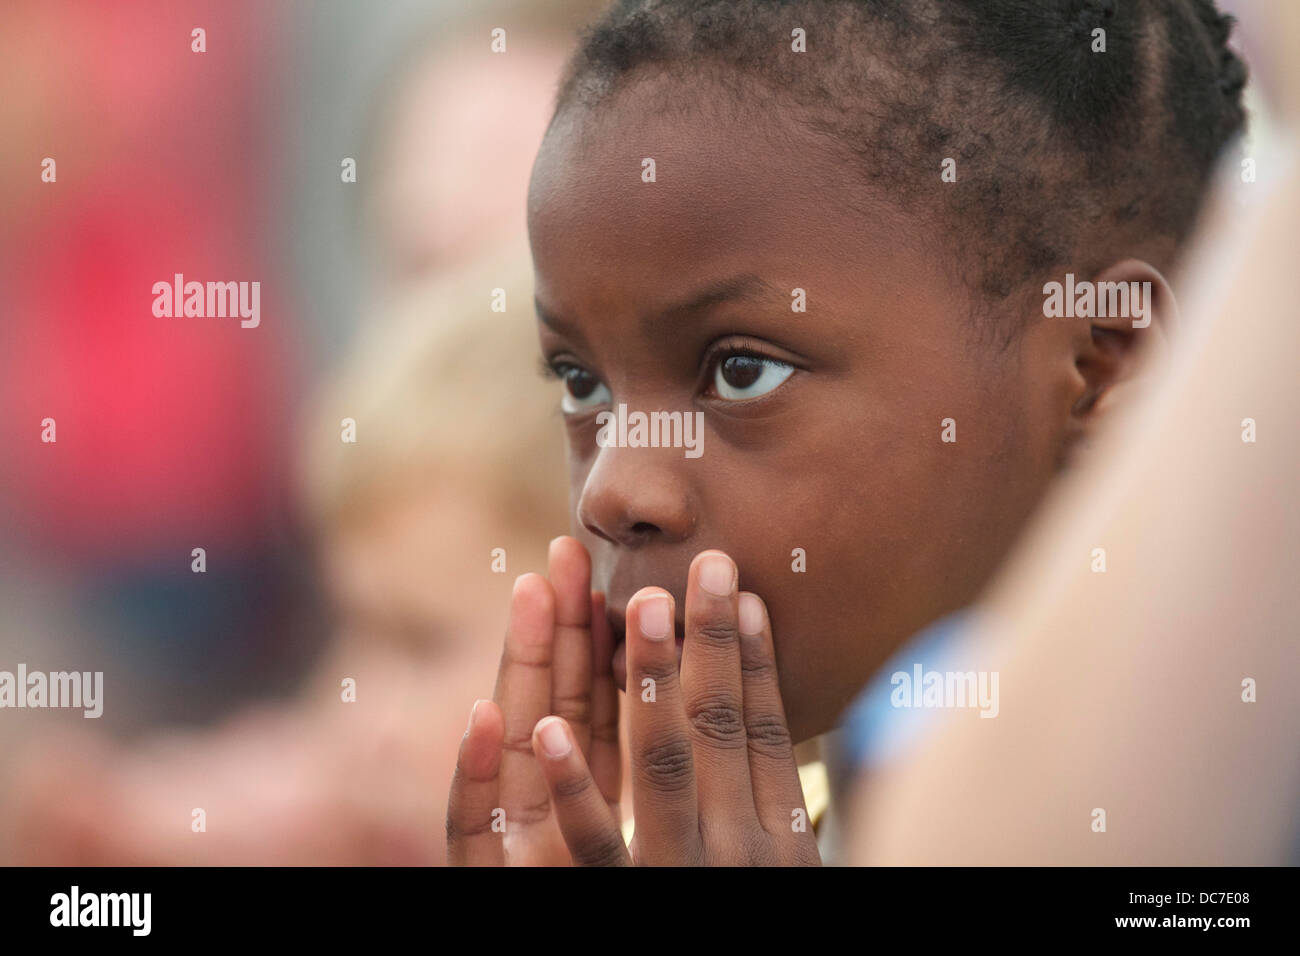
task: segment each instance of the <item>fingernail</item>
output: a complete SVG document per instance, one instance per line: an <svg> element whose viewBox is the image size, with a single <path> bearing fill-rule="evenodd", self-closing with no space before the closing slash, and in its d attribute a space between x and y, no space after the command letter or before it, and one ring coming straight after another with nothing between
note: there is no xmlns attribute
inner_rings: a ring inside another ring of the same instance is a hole
<svg viewBox="0 0 1300 956"><path fill-rule="evenodd" d="M562 722L557 718L552 717L544 719L538 731L542 747L548 757L555 759L565 756L570 752L571 746L568 735Z"/></svg>
<svg viewBox="0 0 1300 956"><path fill-rule="evenodd" d="M482 699L476 699L472 707L466 730L466 734L469 734L474 725L479 707L482 702Z"/></svg>
<svg viewBox="0 0 1300 956"><path fill-rule="evenodd" d="M761 634L763 627L763 611L762 604L756 595L749 593L740 594L738 605L739 628L741 634L748 636Z"/></svg>
<svg viewBox="0 0 1300 956"><path fill-rule="evenodd" d="M662 594L648 598L640 602L638 606L638 617L641 633L645 636L652 639L663 639L670 634L672 626L670 604L668 598Z"/></svg>
<svg viewBox="0 0 1300 956"><path fill-rule="evenodd" d="M728 596L733 590L735 583L735 568L730 559L722 555L708 555L701 564L699 575L699 584L706 591L717 596Z"/></svg>

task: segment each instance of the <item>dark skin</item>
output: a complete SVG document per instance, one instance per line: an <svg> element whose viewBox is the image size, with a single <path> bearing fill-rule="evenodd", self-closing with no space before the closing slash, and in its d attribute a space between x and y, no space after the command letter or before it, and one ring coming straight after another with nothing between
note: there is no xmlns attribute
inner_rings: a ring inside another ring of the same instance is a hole
<svg viewBox="0 0 1300 956"><path fill-rule="evenodd" d="M1141 336L1156 334L1172 302L1160 273L1143 258L1114 257L1097 278L1154 282L1158 313L1150 329L1134 330L1125 319L1039 319L1004 350L980 341L970 326L971 293L945 268L943 236L872 198L840 156L779 113L735 115L698 104L662 112L667 83L636 84L593 113L573 108L552 126L535 164L528 207L542 352L564 380L575 535L553 541L548 574L519 578L495 699L478 703L461 752L448 820L450 859L462 863L804 863L818 860L811 832L791 826L803 806L791 744L827 731L874 671L909 635L972 600L1001 560L1048 483L1133 366ZM703 456L687 459L680 448L597 447L595 414L621 404L630 410L704 412ZM627 688L636 834L630 854L618 834L617 688ZM738 577L725 599L700 589L703 551L724 558ZM676 649L639 631L648 601L672 604ZM505 810L505 840L489 826L494 808ZM642 182L642 158L655 158L657 182ZM791 311L794 288L806 290L807 312ZM956 420L956 443L940 441L947 418ZM806 572L792 570L794 548L806 552ZM655 680L656 700L644 701L645 677Z"/></svg>

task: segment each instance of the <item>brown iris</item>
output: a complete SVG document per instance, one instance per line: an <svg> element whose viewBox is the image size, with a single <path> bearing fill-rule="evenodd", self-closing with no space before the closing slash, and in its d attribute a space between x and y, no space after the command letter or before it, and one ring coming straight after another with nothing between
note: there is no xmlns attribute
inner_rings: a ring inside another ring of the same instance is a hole
<svg viewBox="0 0 1300 956"><path fill-rule="evenodd" d="M584 369L573 367L564 370L564 379L569 393L576 399L585 399L591 395L599 383L595 376Z"/></svg>
<svg viewBox="0 0 1300 956"><path fill-rule="evenodd" d="M720 369L723 379L730 387L738 389L745 389L757 382L765 367L765 361L755 356L743 355L733 355L722 361Z"/></svg>

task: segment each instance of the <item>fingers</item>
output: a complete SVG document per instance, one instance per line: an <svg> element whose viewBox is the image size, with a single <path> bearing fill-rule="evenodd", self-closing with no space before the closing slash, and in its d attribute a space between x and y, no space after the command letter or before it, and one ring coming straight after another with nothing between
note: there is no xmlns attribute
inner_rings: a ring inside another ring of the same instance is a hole
<svg viewBox="0 0 1300 956"><path fill-rule="evenodd" d="M575 865L598 866L630 865L631 860L618 823L605 798L592 776L571 729L561 717L547 717L537 724L531 741L550 793L553 810Z"/></svg>
<svg viewBox="0 0 1300 956"><path fill-rule="evenodd" d="M586 751L594 779L610 805L616 805L621 798L622 778L622 764L619 736L619 713L618 690L612 669L614 642L607 618L604 593L592 592L591 599L593 666L590 748Z"/></svg>
<svg viewBox="0 0 1300 956"><path fill-rule="evenodd" d="M559 536L550 543L548 555L548 577L555 594L555 631L552 668L552 698L548 712L565 718L584 753L588 753L591 740L593 655L591 628L592 614L590 583L591 571L590 559L583 545L572 537Z"/></svg>
<svg viewBox="0 0 1300 956"><path fill-rule="evenodd" d="M697 794L690 728L682 699L673 621L675 615L672 597L661 588L649 587L635 593L626 607L626 627L630 762L634 778L633 807L639 845L646 848L645 863L676 863L697 853L700 839Z"/></svg>
<svg viewBox="0 0 1300 956"><path fill-rule="evenodd" d="M551 819L548 790L534 756L531 742L533 727L551 711L555 613L555 594L549 582L538 574L522 574L514 584L508 629L494 697L503 714L504 722L500 776L500 798L507 815L504 849L507 862L520 865L552 861L556 852L563 856L563 842Z"/></svg>
<svg viewBox="0 0 1300 956"><path fill-rule="evenodd" d="M552 671L552 696L550 713L564 719L590 765L594 779L610 804L617 804L621 795L622 766L618 735L618 691L612 672L613 639L605 613L605 595L590 590L591 564L587 549L573 537L559 536L551 542L548 560L548 575L556 596L556 621Z"/></svg>
<svg viewBox="0 0 1300 956"><path fill-rule="evenodd" d="M738 615L744 719L756 811L762 827L774 837L789 837L792 832L793 811L800 808L806 811L790 734L779 689L770 620L762 600L752 593L743 592L739 595Z"/></svg>
<svg viewBox="0 0 1300 956"><path fill-rule="evenodd" d="M446 823L447 855L449 865L501 865L503 861L502 834L493 830L494 816L499 806L499 780L504 722L500 709L493 702L480 700L475 703L466 733L462 741L450 791Z"/></svg>
<svg viewBox="0 0 1300 956"><path fill-rule="evenodd" d="M738 615L737 570L730 557L719 551L706 551L696 556L689 570L686 595L684 644L681 665L681 685L699 781L700 814L713 819L752 820L755 814L744 716Z"/></svg>

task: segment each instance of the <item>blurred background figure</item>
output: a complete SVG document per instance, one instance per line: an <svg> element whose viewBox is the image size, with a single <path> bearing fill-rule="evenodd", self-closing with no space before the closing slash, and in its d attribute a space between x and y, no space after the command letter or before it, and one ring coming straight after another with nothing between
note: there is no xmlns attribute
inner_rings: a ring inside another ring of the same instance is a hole
<svg viewBox="0 0 1300 956"><path fill-rule="evenodd" d="M388 315L344 376L316 404L304 455L304 498L334 624L332 639L293 700L244 710L210 730L162 732L105 750L96 741L38 738L39 752L18 765L13 790L14 862L119 863L432 863L441 861L443 806L467 707L494 677L513 576L544 564L546 542L565 527L562 439L546 386L535 373L532 321L484 309L491 286L475 279L412 289L404 307ZM528 288L527 257L501 259L491 276L512 290ZM480 401L465 406L464 394L499 376L499 384ZM338 422L348 416L357 422L358 442L343 445ZM205 811L206 833L192 833L190 815L196 807ZM499 547L505 573L492 573L493 551ZM411 409L456 410L412 416Z"/></svg>
<svg viewBox="0 0 1300 956"><path fill-rule="evenodd" d="M0 238L0 443L6 451L0 475L0 660L37 667L102 670L114 704L101 720L104 728L127 734L160 720L204 721L229 708L229 700L279 686L317 651L308 584L295 569L283 508L290 478L291 412L305 385L298 345L310 334L264 222L286 208L276 193L274 144L263 98L280 32L258 5L212 5L189 12L176 6L19 3L0 11L0 114L6 145L0 164L0 195L8 226ZM247 330L228 320L154 318L152 286L177 272L200 280L261 279L263 324ZM47 726L56 715L9 712L0 721L0 736ZM191 29L201 20L208 32L208 53L191 53ZM206 549L207 573L191 573L192 548ZM55 443L41 441L46 418L55 422Z"/></svg>
<svg viewBox="0 0 1300 956"><path fill-rule="evenodd" d="M566 48L595 4L399 2L378 9L333 2L147 4L120 11L78 2L6 4L0 18L0 117L6 136L0 191L14 228L0 236L0 393L6 466L0 470L0 669L104 671L104 717L50 710L0 711L0 863L343 863L439 861L444 798L469 704L491 682L513 577L543 564L547 539L566 530L561 422L537 366L524 216L527 179ZM196 281L260 280L263 318L255 330L224 319L153 317L151 286L179 272ZM39 442L44 417L57 419L57 444ZM506 52L492 53L491 29L506 30ZM43 158L56 159L57 180L41 182ZM193 547L206 549L206 571L191 571ZM341 419L356 421L356 443L343 443ZM496 288L505 289L507 311L491 310ZM206 812L206 832L192 829L195 808ZM504 574L492 571L493 548L504 553ZM356 161L355 184L341 174L346 159Z"/></svg>

